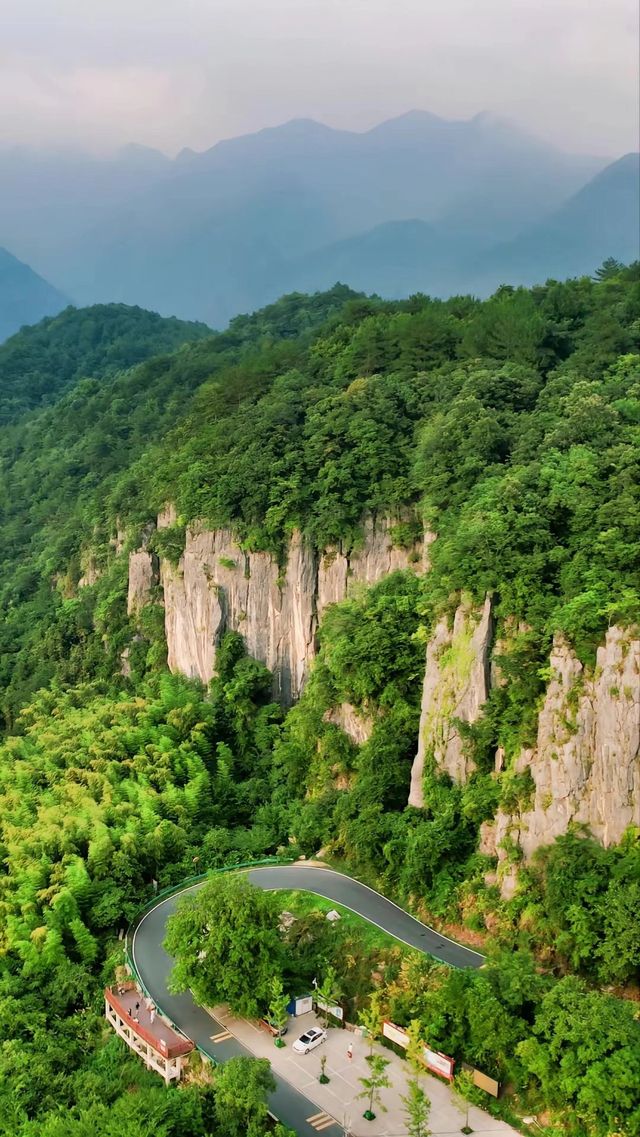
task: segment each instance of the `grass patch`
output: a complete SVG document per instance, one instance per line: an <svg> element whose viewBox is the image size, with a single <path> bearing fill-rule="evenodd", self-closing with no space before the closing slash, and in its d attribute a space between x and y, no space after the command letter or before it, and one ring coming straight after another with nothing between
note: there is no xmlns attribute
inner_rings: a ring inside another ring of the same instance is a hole
<svg viewBox="0 0 640 1137"><path fill-rule="evenodd" d="M315 894L301 890L278 891L278 896L285 909L297 917L303 917L317 911L325 915L334 910L338 912L341 918L339 922L340 927L359 941L364 949L368 951L387 950L391 948L399 948L407 952L411 950L403 943L343 906Z"/></svg>

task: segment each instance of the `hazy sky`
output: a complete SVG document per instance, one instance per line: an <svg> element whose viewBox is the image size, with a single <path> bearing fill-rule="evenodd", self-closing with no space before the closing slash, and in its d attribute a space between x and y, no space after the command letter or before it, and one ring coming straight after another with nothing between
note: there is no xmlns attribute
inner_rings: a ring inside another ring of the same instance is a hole
<svg viewBox="0 0 640 1137"><path fill-rule="evenodd" d="M187 145L201 150L224 138L297 117L313 117L334 126L361 129L417 106L447 117L469 117L483 109L506 116L568 149L613 156L638 147L638 45L637 0L0 0L0 142L88 145L99 151L133 140L173 152Z"/></svg>

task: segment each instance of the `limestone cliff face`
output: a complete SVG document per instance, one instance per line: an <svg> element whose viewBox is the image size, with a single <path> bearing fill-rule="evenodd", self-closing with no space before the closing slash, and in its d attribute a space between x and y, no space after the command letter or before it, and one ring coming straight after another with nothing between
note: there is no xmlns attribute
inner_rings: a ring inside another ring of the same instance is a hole
<svg viewBox="0 0 640 1137"><path fill-rule="evenodd" d="M481 610L463 603L458 605L451 628L445 616L438 622L428 644L423 691L417 755L412 768L409 804L422 809L424 805L423 782L425 758L432 753L439 767L457 781L465 781L472 771L474 765L464 754L462 740L453 720L472 723L477 719L488 694L490 677L490 660L493 632L491 599L487 597Z"/></svg>
<svg viewBox="0 0 640 1137"><path fill-rule="evenodd" d="M161 582L164 590L166 634L169 668L209 682L214 672L216 646L223 632L228 629L240 632L245 638L249 654L264 662L274 673L277 697L288 703L299 694L315 637L314 596L316 565L312 551L304 547L298 535L293 538L285 574L281 577L277 563L266 553L243 553L229 530L212 531L194 528L187 533L185 552L176 568L164 559L161 564Z"/></svg>
<svg viewBox="0 0 640 1137"><path fill-rule="evenodd" d="M361 745L370 739L375 719L348 703L343 703L336 707L331 709L325 713L324 720L336 724L356 745Z"/></svg>
<svg viewBox="0 0 640 1137"><path fill-rule="evenodd" d="M640 826L640 640L621 628L611 627L598 651L594 675L586 675L573 650L557 636L550 657L552 676L539 717L536 746L519 754L514 768L519 772L529 769L534 785L531 801L519 814L497 813L493 834L486 837L496 843L503 894L510 895L515 885L515 875L501 844L508 835L528 859L537 848L566 833L570 823L583 823L604 846L618 842L629 824Z"/></svg>
<svg viewBox="0 0 640 1137"><path fill-rule="evenodd" d="M556 636L550 658L551 676L539 715L536 745L519 753L511 769L516 773L530 772L531 789L515 812L498 811L495 819L482 825L480 851L498 859L498 876L504 896L513 894L518 875L508 848L516 847L527 861L537 848L566 833L571 823L583 823L605 846L619 841L628 825L640 825L640 640L627 630L612 627L598 651L595 671L588 675L568 643ZM472 771L453 720L476 721L491 686L505 680L492 660L491 604L488 598L482 610L459 606L451 629L445 617L438 622L428 645L418 750L412 772L409 805L424 806L423 781L425 757L432 753L439 767L455 780L464 782ZM504 771L504 755L499 749L495 757L496 778ZM499 643L493 650L500 655Z"/></svg>
<svg viewBox="0 0 640 1137"><path fill-rule="evenodd" d="M399 549L392 546L389 520L366 519L361 547L352 552L339 548L318 553L293 534L284 571L268 553L242 551L230 530L211 531L197 524L188 529L184 553L176 567L164 558L160 565L160 579L164 595L166 636L169 668L208 682L214 673L216 645L226 629L243 634L249 654L265 663L274 674L274 695L287 705L298 697L316 650L317 621L328 604L343 600L354 586L373 583L392 571L420 563L421 549ZM159 529L175 524L175 512L168 506L158 518ZM133 564L139 574L145 572L140 549Z"/></svg>
<svg viewBox="0 0 640 1137"><path fill-rule="evenodd" d="M94 585L100 579L101 571L98 565L95 555L91 552L85 552L81 560L82 575L78 581L77 587L80 589Z"/></svg>
<svg viewBox="0 0 640 1137"><path fill-rule="evenodd" d="M319 558L317 589L317 613L320 618L328 605L342 601L355 586L372 584L393 572L411 567L420 568L423 555L433 537L428 533L422 542L409 550L394 546L391 537L392 521L388 518L367 517L364 521L362 542L357 549L349 550L342 546L326 549Z"/></svg>
<svg viewBox="0 0 640 1137"><path fill-rule="evenodd" d="M157 575L152 554L147 549L141 548L130 553L129 559L127 611L129 616L133 615L148 603L153 585L157 582Z"/></svg>

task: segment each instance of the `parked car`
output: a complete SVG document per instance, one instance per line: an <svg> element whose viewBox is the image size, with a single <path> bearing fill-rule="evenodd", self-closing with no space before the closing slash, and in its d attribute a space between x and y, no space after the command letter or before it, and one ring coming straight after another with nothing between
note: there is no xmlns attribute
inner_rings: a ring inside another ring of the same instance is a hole
<svg viewBox="0 0 640 1137"><path fill-rule="evenodd" d="M297 1039L293 1044L293 1050L297 1052L306 1054L326 1040L327 1035L326 1031L316 1027L310 1029Z"/></svg>

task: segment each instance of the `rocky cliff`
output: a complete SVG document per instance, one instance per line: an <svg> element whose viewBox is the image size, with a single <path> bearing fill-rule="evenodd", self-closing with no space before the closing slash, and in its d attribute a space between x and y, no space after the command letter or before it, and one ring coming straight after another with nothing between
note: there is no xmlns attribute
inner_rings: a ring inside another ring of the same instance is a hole
<svg viewBox="0 0 640 1137"><path fill-rule="evenodd" d="M274 674L275 696L287 704L298 698L315 652L318 621L329 604L343 600L355 586L371 584L394 571L422 564L422 545L407 549L393 546L390 519L365 519L361 543L357 548L336 547L318 552L305 543L297 532L292 536L284 569L266 552L243 552L230 529L212 530L197 524L187 530L184 552L176 566L163 558L160 562L160 580L164 598L169 669L209 682L214 672L216 647L225 630L237 631L244 636L249 654L265 663ZM141 605L153 582L147 579L149 555L144 548L131 555L130 611ZM158 516L158 529L175 525L175 512L169 507Z"/></svg>
<svg viewBox="0 0 640 1137"><path fill-rule="evenodd" d="M493 633L492 606L488 596L482 609L478 610L468 603L458 605L451 627L446 617L440 619L428 643L422 701L417 755L412 768L409 805L420 808L424 807L423 780L425 760L431 754L439 767L457 781L464 781L473 771L473 763L466 757L455 719L470 723L476 721L488 694L490 678L490 657Z"/></svg>
<svg viewBox="0 0 640 1137"><path fill-rule="evenodd" d="M552 675L539 717L536 747L522 751L515 761L515 772L529 771L533 781L531 798L520 812L510 814L499 811L492 829L484 838L495 843L503 894L510 895L516 884L515 868L509 862L507 847L518 847L527 860L539 846L549 844L573 823L583 824L603 845L618 843L628 825L640 826L640 640L618 626L609 629L604 643L598 650L595 672L588 675L567 642L557 636L550 657Z"/></svg>
<svg viewBox="0 0 640 1137"><path fill-rule="evenodd" d="M187 530L184 551L176 565L161 557L159 566L145 544L130 555L128 607L134 617L160 583L164 602L169 668L208 682L214 673L217 644L226 629L243 634L250 654L264 662L274 674L274 695L287 705L298 698L316 651L316 630L327 605L344 600L355 587L370 585L397 569L425 569L430 536L410 550L393 545L391 520L367 518L359 547L314 550L296 533L292 535L284 568L265 552L244 552L229 529L213 531L197 523ZM522 752L511 762L510 773L530 772L531 790L515 812L499 811L495 819L483 826L481 850L498 857L500 879L505 895L515 887L514 848L527 860L538 846L551 842L574 822L583 823L605 844L618 841L628 824L640 824L640 640L619 628L611 628L598 652L596 671L588 674L569 646L557 638L550 658L551 677L540 712L536 745ZM467 781L474 769L458 725L477 721L492 685L504 681L495 659L502 647L494 641L494 617L489 596L480 608L463 599L450 622L445 616L438 621L427 646L418 749L412 771L409 805L424 806L423 775L428 756L457 782ZM369 718L346 704L327 715L359 745L369 737L372 725ZM170 507L158 517L158 529L175 526L175 513ZM496 753L496 779L504 775L504 755Z"/></svg>
<svg viewBox="0 0 640 1137"><path fill-rule="evenodd" d="M129 616L133 615L148 603L153 585L157 580L157 569L152 555L146 548L141 548L130 553L129 560L127 610Z"/></svg>
<svg viewBox="0 0 640 1137"><path fill-rule="evenodd" d="M514 849L519 857L530 858L536 848L567 832L570 823L582 823L605 845L618 842L628 825L640 825L640 640L627 630L612 626L598 651L595 670L588 674L569 645L560 636L555 639L550 658L551 676L539 715L536 746L522 751L510 767L513 774L530 773L531 787L517 813L499 811L494 821L483 825L481 851L498 857L502 893L509 895L515 887ZM488 597L482 609L459 605L451 627L445 617L438 622L428 643L418 749L412 772L409 805L424 806L423 781L425 759L431 754L439 768L461 783L471 775L474 766L467 757L455 721L475 722L493 684L503 681L492 659L492 607ZM495 777L503 773L504 755L497 751Z"/></svg>

